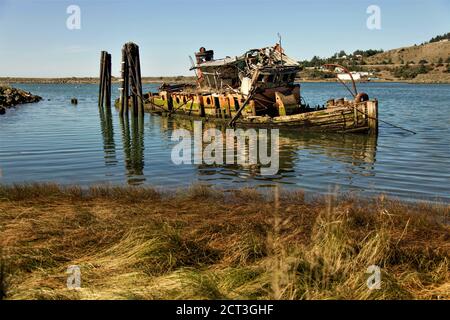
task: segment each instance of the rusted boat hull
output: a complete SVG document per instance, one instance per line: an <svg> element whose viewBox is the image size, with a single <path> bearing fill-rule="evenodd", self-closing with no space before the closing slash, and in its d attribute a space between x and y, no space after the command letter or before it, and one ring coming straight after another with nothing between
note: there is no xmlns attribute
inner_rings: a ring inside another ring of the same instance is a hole
<svg viewBox="0 0 450 320"><path fill-rule="evenodd" d="M249 104L248 114L236 121L235 126L240 127L274 128L298 130L309 130L348 133L350 132L357 133L378 134L378 100L369 100L357 103L349 103L343 106L328 105L327 108L290 115L272 117L266 116L255 116L251 115L252 104ZM211 121L221 123L228 123L233 113L221 112L219 107L213 111L206 111L202 103L193 99L192 101L181 105L181 101L173 103L179 108L174 107L167 109L159 103L158 105L153 101L147 101L144 106L146 111L152 113L196 120Z"/></svg>
<svg viewBox="0 0 450 320"><path fill-rule="evenodd" d="M236 125L246 126L280 128L287 129L325 131L347 133L351 132L356 133L361 133L378 134L378 100L370 100L359 103L353 106L337 107L330 107L326 109L316 111L312 111L293 115L273 117L251 117L238 121Z"/></svg>

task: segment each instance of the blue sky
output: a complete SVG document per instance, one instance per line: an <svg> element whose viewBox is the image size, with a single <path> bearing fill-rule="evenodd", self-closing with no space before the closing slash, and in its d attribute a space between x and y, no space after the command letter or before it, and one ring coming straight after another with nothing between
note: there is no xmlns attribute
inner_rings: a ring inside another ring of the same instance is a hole
<svg viewBox="0 0 450 320"><path fill-rule="evenodd" d="M214 49L217 57L239 55L245 50L274 44L277 40L277 32L282 35L283 46L287 54L297 59L310 59L313 55L328 56L342 49L350 52L356 49L389 49L424 42L436 35L450 32L450 0L343 0L339 1L315 0L165 0L111 0L0 0L0 76L58 77L75 76L97 76L100 50L107 50L113 55L113 75L119 75L120 50L124 42L133 41L140 45L143 76L176 75L190 75L188 57L201 46ZM67 7L73 4L81 8L81 30L70 30L66 27ZM369 30L366 26L367 15L366 10L369 5L378 5L381 10L381 30Z"/></svg>

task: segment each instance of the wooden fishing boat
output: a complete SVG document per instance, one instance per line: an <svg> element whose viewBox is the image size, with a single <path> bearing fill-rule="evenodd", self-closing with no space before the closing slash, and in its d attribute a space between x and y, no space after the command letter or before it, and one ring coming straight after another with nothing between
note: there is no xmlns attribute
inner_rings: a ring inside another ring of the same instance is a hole
<svg viewBox="0 0 450 320"><path fill-rule="evenodd" d="M354 132L376 134L378 129L378 101L363 93L358 93L353 80L353 91L344 83L347 89L352 93L353 99L340 98L327 100L323 105L315 106L307 105L301 94L301 85L295 82L296 74L302 69L298 62L285 55L281 45L251 50L240 56L214 60L214 51L202 47L196 55L196 63L192 60L192 69L196 71L197 84L179 84L175 85L163 84L156 93L150 92L143 95L144 107L146 111L163 115L169 115L227 123L228 125L242 127L283 128L300 130L305 129L311 130L341 132ZM336 65L326 65L338 72L348 72L344 67Z"/></svg>

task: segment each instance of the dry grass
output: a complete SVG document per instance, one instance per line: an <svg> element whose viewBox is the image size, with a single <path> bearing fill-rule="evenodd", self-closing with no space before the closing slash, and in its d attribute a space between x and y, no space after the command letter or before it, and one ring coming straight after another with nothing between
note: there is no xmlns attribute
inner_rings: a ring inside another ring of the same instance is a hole
<svg viewBox="0 0 450 320"><path fill-rule="evenodd" d="M383 52L375 55L366 59L367 64L380 64L384 61L390 60L396 64L401 64L407 62L413 62L418 64L421 60L425 60L431 63L438 63L439 59L442 58L444 62L450 55L450 42L434 42L415 46L404 47Z"/></svg>
<svg viewBox="0 0 450 320"><path fill-rule="evenodd" d="M161 193L150 188L100 186L87 189L36 184L32 185L0 186L0 296L10 299L309 299L450 299L449 257L450 253L449 206L423 203L409 204L383 198L364 200L342 196L338 199L331 197L305 202L302 192L278 192L261 194L251 188L227 192L199 185L170 194ZM68 290L66 268L71 265L79 265L82 275L82 289ZM380 266L382 273L381 290L368 290L366 268L371 265Z"/></svg>

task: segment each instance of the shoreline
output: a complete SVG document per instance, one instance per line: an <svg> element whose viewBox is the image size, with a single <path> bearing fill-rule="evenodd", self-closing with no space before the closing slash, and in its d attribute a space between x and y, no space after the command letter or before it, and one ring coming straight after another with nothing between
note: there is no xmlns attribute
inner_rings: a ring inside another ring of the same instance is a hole
<svg viewBox="0 0 450 320"><path fill-rule="evenodd" d="M149 187L130 187L96 186L84 191L78 186L60 186L53 183L8 186L0 185L0 224L3 236L0 240L2 251L0 262L4 271L2 287L6 299L272 299L350 299L367 300L390 299L449 299L450 276L448 272L450 257L449 205L411 204L382 197L370 199L323 197L307 203L301 191L262 194L254 189L244 188L228 193L202 185L195 185L169 193ZM82 285L79 290L66 289L67 268L74 265L80 268ZM381 289L372 291L367 288L367 267L377 265L381 271Z"/></svg>
<svg viewBox="0 0 450 320"><path fill-rule="evenodd" d="M0 77L0 85L16 84L20 83L29 84L99 84L99 78L95 77L47 78L33 78L11 77ZM156 84L169 83L173 84L188 83L195 83L195 77L181 76L177 77L142 77L142 84ZM442 81L417 81L397 79L379 79L381 80L369 81L357 81L356 84L365 83L398 83L421 84L450 84L450 82ZM338 81L335 79L317 79L297 78L295 82L302 83L334 83ZM112 78L112 83L119 83L119 79L115 77Z"/></svg>
<svg viewBox="0 0 450 320"><path fill-rule="evenodd" d="M77 77L49 78L33 78L11 77L0 77L0 84L15 84L19 83L34 84L99 84L99 77ZM165 82L176 83L195 83L195 77L142 77L142 83L145 84L145 83L149 84L150 83L161 84ZM112 83L120 83L119 78L112 77Z"/></svg>

